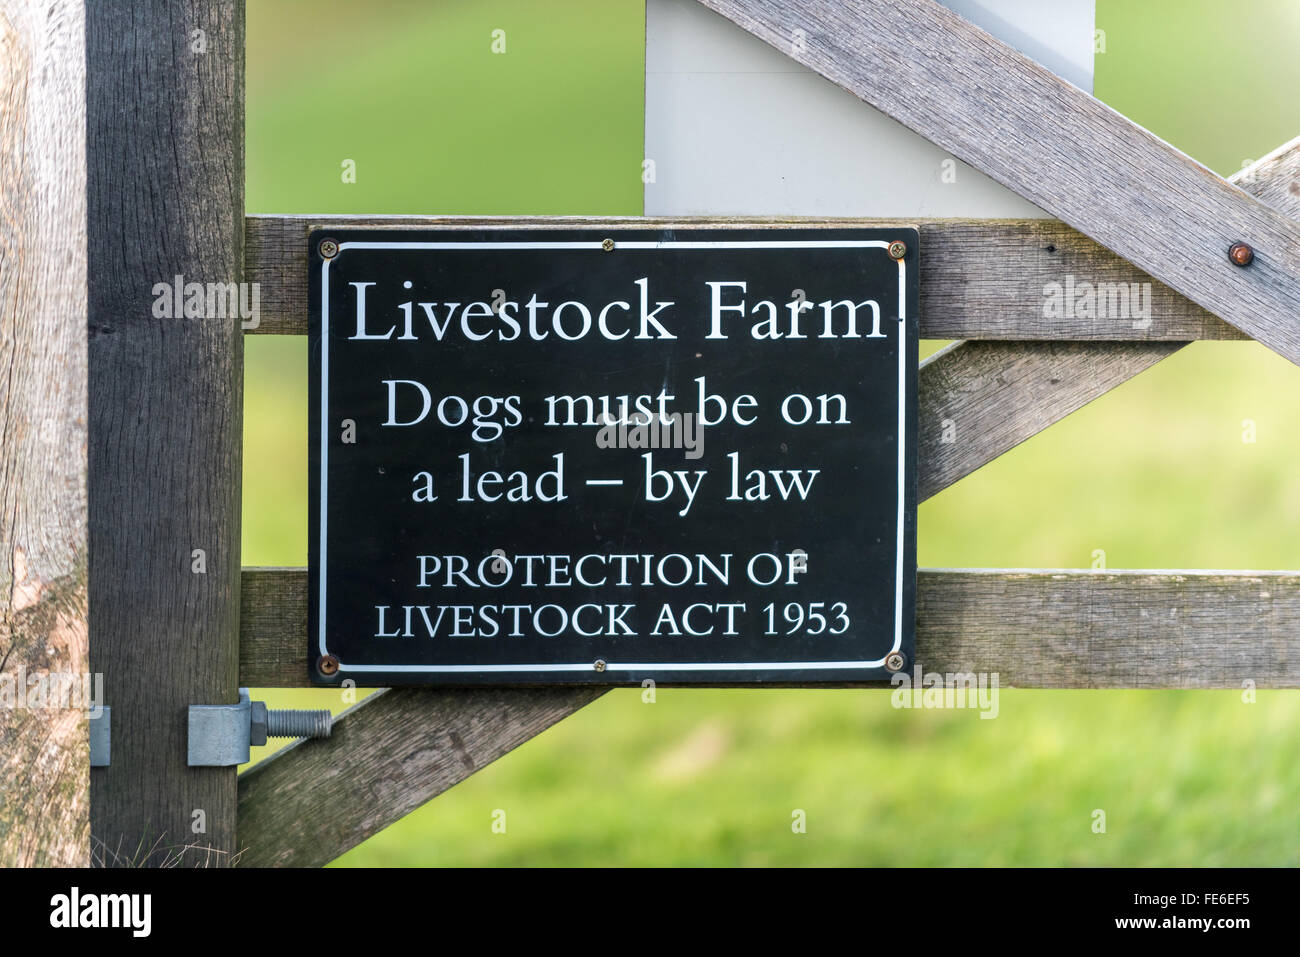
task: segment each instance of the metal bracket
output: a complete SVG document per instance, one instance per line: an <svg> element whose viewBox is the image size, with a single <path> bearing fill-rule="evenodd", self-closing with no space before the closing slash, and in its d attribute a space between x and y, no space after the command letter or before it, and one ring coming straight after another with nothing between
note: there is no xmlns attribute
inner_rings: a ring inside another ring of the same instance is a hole
<svg viewBox="0 0 1300 957"><path fill-rule="evenodd" d="M269 737L288 738L310 738L329 737L333 725L330 711L269 710L263 701L250 701L248 689L240 689L240 702L233 705L190 705L188 722L188 765L192 767L227 767L248 763L252 745L265 745Z"/></svg>
<svg viewBox="0 0 1300 957"><path fill-rule="evenodd" d="M233 705L190 705L188 717L188 765L192 767L201 766L233 766L249 762L252 739L252 707L247 689L240 689L240 702Z"/></svg>
<svg viewBox="0 0 1300 957"><path fill-rule="evenodd" d="M109 767L111 756L111 707L104 706L99 709L99 714L91 714L88 719L89 737L90 767Z"/></svg>

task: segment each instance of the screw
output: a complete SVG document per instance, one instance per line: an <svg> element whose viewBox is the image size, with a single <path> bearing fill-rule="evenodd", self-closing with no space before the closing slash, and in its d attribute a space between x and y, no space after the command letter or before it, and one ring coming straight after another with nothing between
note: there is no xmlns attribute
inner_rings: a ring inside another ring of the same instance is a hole
<svg viewBox="0 0 1300 957"><path fill-rule="evenodd" d="M889 244L888 249L888 253L890 257L896 260L901 260L907 255L907 247L905 243L901 241L894 241Z"/></svg>
<svg viewBox="0 0 1300 957"><path fill-rule="evenodd" d="M897 652L893 652L886 657L885 662L886 669L892 672L900 671L904 667L905 661L903 655Z"/></svg>
<svg viewBox="0 0 1300 957"><path fill-rule="evenodd" d="M597 659L593 666L595 671L600 672L605 672L608 663L603 659Z"/></svg>
<svg viewBox="0 0 1300 957"><path fill-rule="evenodd" d="M327 677L332 676L337 673L340 667L340 662L336 655L328 654L318 659L317 666L321 674Z"/></svg>
<svg viewBox="0 0 1300 957"><path fill-rule="evenodd" d="M318 249L320 256L325 259L330 259L337 255L339 251L338 243L332 239L325 239L320 242Z"/></svg>
<svg viewBox="0 0 1300 957"><path fill-rule="evenodd" d="M602 249L607 252L613 251L615 247L615 241L611 238L606 238L602 243Z"/></svg>
<svg viewBox="0 0 1300 957"><path fill-rule="evenodd" d="M1239 267L1246 267L1252 263L1254 256L1254 252L1251 246L1243 242L1239 242L1232 245L1229 250L1228 254L1230 261Z"/></svg>

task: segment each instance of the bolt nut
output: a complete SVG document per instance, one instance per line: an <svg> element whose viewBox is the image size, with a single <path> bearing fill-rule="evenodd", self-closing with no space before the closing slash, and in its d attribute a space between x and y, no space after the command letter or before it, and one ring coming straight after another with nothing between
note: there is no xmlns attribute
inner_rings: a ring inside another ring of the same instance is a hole
<svg viewBox="0 0 1300 957"><path fill-rule="evenodd" d="M897 652L893 652L888 655L885 660L885 666L888 671L895 672L901 671L905 664L905 660L903 655Z"/></svg>
<svg viewBox="0 0 1300 957"><path fill-rule="evenodd" d="M336 655L328 654L319 658L317 664L317 668L322 675L328 677L335 675L339 670L340 666L340 662Z"/></svg>
<svg viewBox="0 0 1300 957"><path fill-rule="evenodd" d="M268 709L266 703L261 701L252 701L250 707L250 744L254 746L266 745L268 737Z"/></svg>
<svg viewBox="0 0 1300 957"><path fill-rule="evenodd" d="M593 666L595 671L600 672L604 672L607 667L607 662L603 659L597 659Z"/></svg>
<svg viewBox="0 0 1300 957"><path fill-rule="evenodd" d="M907 254L907 245L901 241L894 241L889 244L888 249L888 253L891 258L895 260L902 260Z"/></svg>
<svg viewBox="0 0 1300 957"><path fill-rule="evenodd" d="M615 241L611 238L606 238L601 245L602 249L607 252L613 251L615 247Z"/></svg>
<svg viewBox="0 0 1300 957"><path fill-rule="evenodd" d="M330 259L337 255L339 251L339 245L334 239L324 239L319 244L318 249L320 256L325 259Z"/></svg>
<svg viewBox="0 0 1300 957"><path fill-rule="evenodd" d="M1251 264L1255 255L1252 247L1248 244L1239 242L1232 245L1229 250L1228 255L1231 262L1239 267L1245 267Z"/></svg>

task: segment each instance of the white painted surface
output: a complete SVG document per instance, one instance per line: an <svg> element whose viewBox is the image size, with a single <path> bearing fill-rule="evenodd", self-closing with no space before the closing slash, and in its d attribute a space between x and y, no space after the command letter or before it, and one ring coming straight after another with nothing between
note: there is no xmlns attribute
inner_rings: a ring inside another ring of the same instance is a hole
<svg viewBox="0 0 1300 957"><path fill-rule="evenodd" d="M655 181L644 187L645 215L736 215L1032 217L1044 212L693 0L647 0L645 157L654 162ZM941 0L947 6L1088 91L1092 86L1094 0Z"/></svg>

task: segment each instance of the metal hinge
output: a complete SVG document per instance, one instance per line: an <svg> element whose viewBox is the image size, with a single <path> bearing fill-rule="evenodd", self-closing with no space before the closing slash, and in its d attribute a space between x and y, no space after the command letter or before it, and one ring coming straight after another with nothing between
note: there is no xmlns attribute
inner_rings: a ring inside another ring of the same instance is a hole
<svg viewBox="0 0 1300 957"><path fill-rule="evenodd" d="M189 707L188 730L188 765L192 767L209 766L234 766L249 762L251 746L265 744L268 738L325 738L331 736L332 716L328 710L269 710L263 701L250 701L248 689L240 689L240 702L233 705L193 705Z"/></svg>
<svg viewBox="0 0 1300 957"><path fill-rule="evenodd" d="M90 715L88 719L89 723L89 735L90 767L106 767L110 765L111 751L111 708L105 706L99 708L99 713Z"/></svg>

